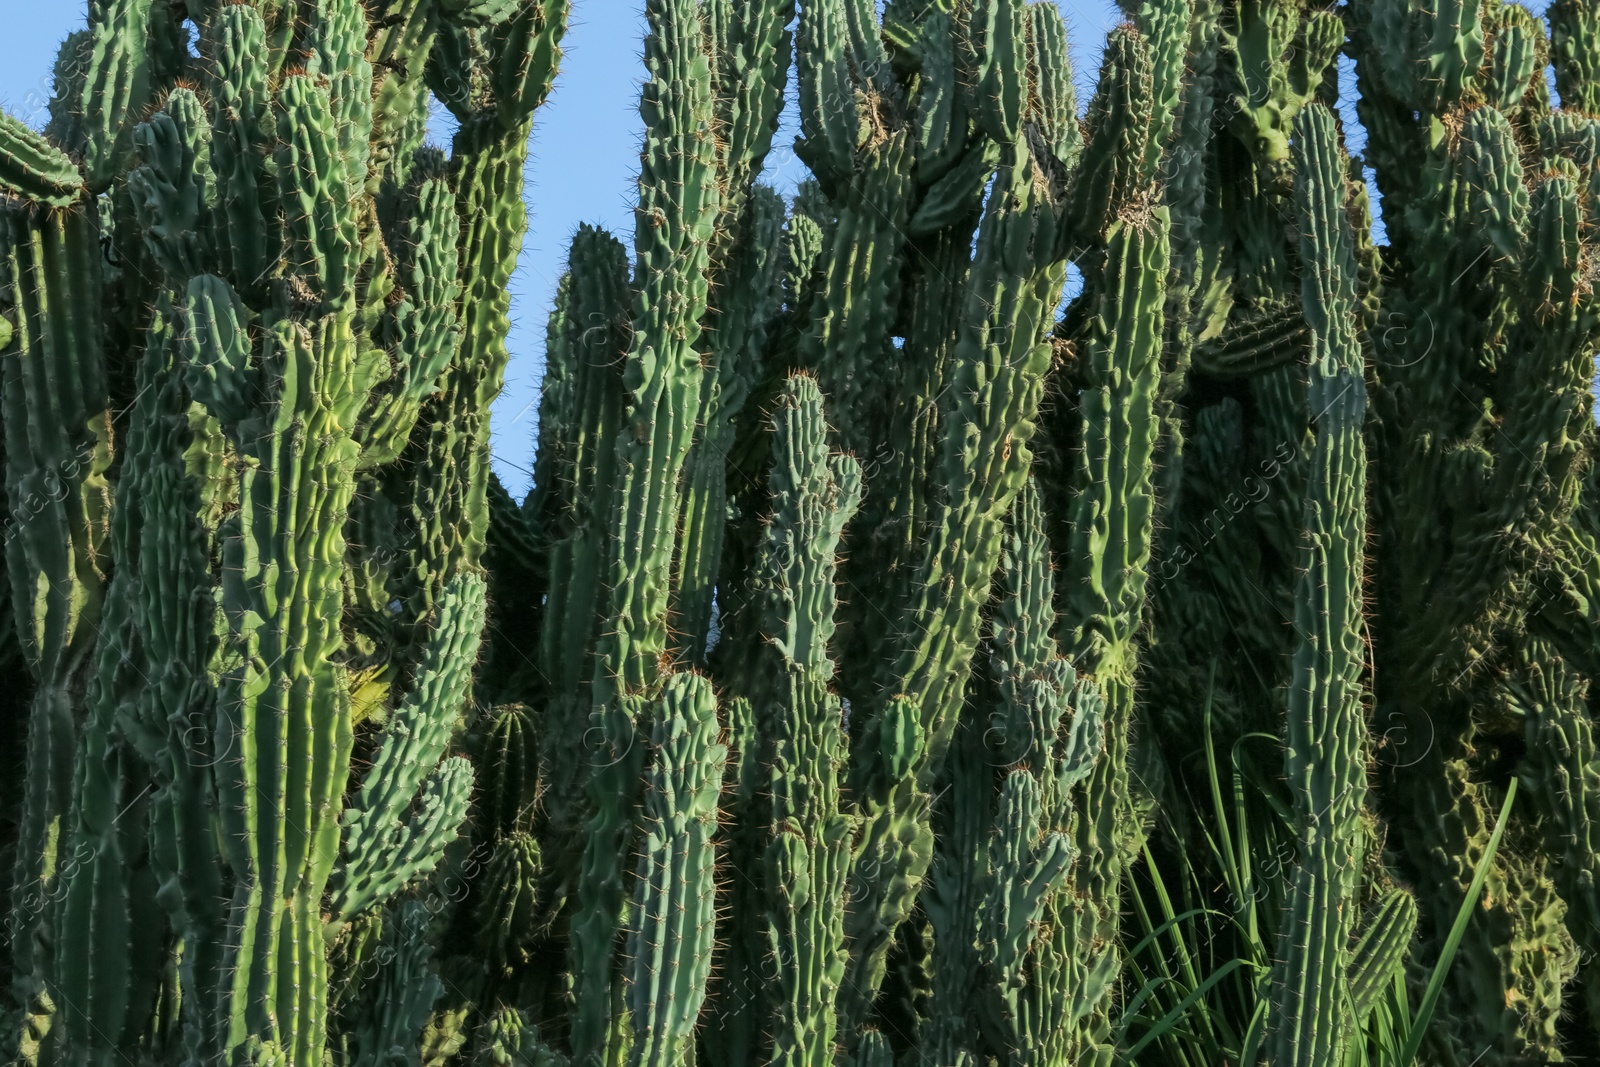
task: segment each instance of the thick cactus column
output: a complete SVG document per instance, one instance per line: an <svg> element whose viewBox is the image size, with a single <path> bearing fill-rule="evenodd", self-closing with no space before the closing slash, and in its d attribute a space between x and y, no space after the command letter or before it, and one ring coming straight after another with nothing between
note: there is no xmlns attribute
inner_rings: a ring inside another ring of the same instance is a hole
<svg viewBox="0 0 1600 1067"><path fill-rule="evenodd" d="M717 208L711 79L698 6L685 0L651 0L645 64L651 75L640 102L646 133L639 184L633 334L624 369L629 414L615 440L617 472L611 515L612 535L606 567L609 602L593 668L590 702L599 718L589 795L594 806L579 884L580 909L572 924L574 983L578 1006L571 1039L575 1060L587 1066L620 1036L622 1020L612 1017L616 938L623 908L622 855L627 852L641 762L635 721L643 702L653 696L668 673L668 595L679 509L679 475L691 446L703 372L697 345L707 297L707 252Z"/></svg>
<svg viewBox="0 0 1600 1067"><path fill-rule="evenodd" d="M841 810L839 774L845 755L841 705L831 686L834 664L828 645L834 631L836 554L843 530L860 502L860 467L851 457L829 457L822 399L814 379L798 375L788 381L775 414L771 487L774 508L758 565L766 675L772 679L769 691L749 694L757 707L761 749L769 768L770 813L764 863L766 902L765 925L773 959L787 962L779 971L771 1062L796 1067L820 1067L833 1062L837 1033L836 1002L847 959L843 919L853 820Z"/></svg>
<svg viewBox="0 0 1600 1067"><path fill-rule="evenodd" d="M933 962L936 994L945 996L933 1025L944 1031L965 1017L968 998L977 997L981 1051L1015 1065L1063 1062L1076 1058L1074 1025L1092 1002L1088 947L1079 945L1069 869L1075 858L1076 790L1092 770L1103 749L1103 698L1092 679L1079 679L1055 643L1055 580L1038 487L1031 481L1014 503L1002 561L1003 591L990 626L988 715L966 723L969 735L982 728L982 745L966 759L982 761L984 776L969 785L952 773L952 787L966 792L950 803L977 808L979 852L957 837L954 848L937 858L925 906L961 909L943 917L940 926L963 925L972 932L948 937L937 925ZM951 900L938 890L947 881L970 883L963 896ZM995 798L996 767L1004 770Z"/></svg>
<svg viewBox="0 0 1600 1067"><path fill-rule="evenodd" d="M1437 953L1485 847L1507 777L1566 759L1549 751L1513 756L1543 733L1547 710L1527 697L1562 674L1557 662L1545 680L1526 674L1523 647L1530 622L1557 619L1545 597L1579 571L1555 545L1586 525L1578 506L1595 432L1589 415L1594 324L1580 190L1594 179L1586 115L1553 108L1542 74L1550 46L1564 105L1582 105L1585 79L1583 4L1551 10L1552 42L1537 19L1515 4L1432 10L1362 2L1351 9L1368 162L1375 166L1391 243L1384 251L1383 308L1388 328L1374 336L1378 358L1377 424L1374 682L1378 723L1415 743L1382 778L1383 809L1402 869L1417 887L1423 960ZM1466 931L1440 1006L1458 1024L1430 1031L1428 1043L1436 1056L1503 1064L1559 1055L1563 990L1578 966L1584 892L1551 862L1559 849L1502 850L1488 872L1483 912ZM1536 833L1533 821L1513 814L1511 833ZM1561 660L1583 659L1582 643L1562 643ZM1540 796L1537 811L1578 802Z"/></svg>
<svg viewBox="0 0 1600 1067"><path fill-rule="evenodd" d="M31 1017L21 1038L25 1058L37 1054L34 1043L48 1025L49 1006L40 999L49 965L49 913L59 867L58 844L71 803L77 730L102 608L110 502L106 478L112 437L98 308L102 296L97 226L86 205L52 212L12 205L0 220L0 282L7 291L10 340L0 361L0 392L5 422L9 514L5 529L8 583L23 656L35 687L28 716L25 790L16 847L10 907L11 980L14 1012Z"/></svg>
<svg viewBox="0 0 1600 1067"><path fill-rule="evenodd" d="M501 389L509 360L510 282L527 228L524 175L533 115L550 92L559 64L569 8L568 0L530 0L524 3L445 13L428 65L429 87L461 124L452 144L451 167L459 222L460 344L440 382L439 394L423 409L416 451L421 473L404 504L417 533L406 565L414 579L407 593L415 617L427 617L449 577L481 566L489 524L489 410Z"/></svg>
<svg viewBox="0 0 1600 1067"><path fill-rule="evenodd" d="M624 247L607 232L581 225L569 250L566 300L558 332L552 333L547 351L548 371L540 406L540 442L536 463L545 486L536 485L529 504L547 542L549 592L540 636L539 663L548 691L556 698L578 699L590 681L597 615L602 603L613 485L617 460L615 435L622 422L625 392L622 377L628 315L628 269ZM558 386L550 379L557 369L565 376Z"/></svg>
<svg viewBox="0 0 1600 1067"><path fill-rule="evenodd" d="M712 961L716 922L713 838L716 834L718 797L728 749L717 741L716 699L706 678L682 672L670 678L652 714L652 759L641 809L643 827L626 946L627 1004L633 1030L628 1059L629 1067L674 1067L689 1060Z"/></svg>
<svg viewBox="0 0 1600 1067"><path fill-rule="evenodd" d="M714 111L719 132L717 167L721 192L716 229L711 242L708 311L704 325L707 372L702 381L700 424L685 487L673 599L675 653L697 663L704 660L727 523L727 456L733 444L735 422L756 381L770 320L777 311L782 203L773 191L755 184L773 143L787 85L795 0L710 0L702 14L711 43Z"/></svg>
<svg viewBox="0 0 1600 1067"><path fill-rule="evenodd" d="M924 837L927 815L922 793L930 786L948 745L965 692L966 675L981 632L981 605L1000 554L1004 517L1027 476L1033 430L1050 353L1046 318L1064 281L1065 261L1056 257L1057 221L1050 191L1034 184L1030 154L1017 143L996 174L966 290L950 390L955 399L945 416L938 473L948 486L948 502L933 515L933 538L921 567L919 598L909 619L912 639L881 677L891 701L867 723L863 735L916 739L910 753L897 741L874 752L862 745L853 783L867 817L854 871L847 928L852 940L852 960L844 990L846 1018L858 1025L882 979L888 940L908 914L931 855ZM896 767L908 755L910 775Z"/></svg>
<svg viewBox="0 0 1600 1067"><path fill-rule="evenodd" d="M1355 265L1345 206L1345 166L1331 113L1315 104L1296 117L1291 155L1301 224L1302 307L1311 335L1310 401L1316 434L1306 506L1306 531L1295 618L1299 639L1288 711L1286 769L1294 800L1300 862L1293 874L1273 982L1274 995L1266 1049L1273 1066L1318 1067L1343 1063L1350 1032L1346 947L1353 933L1363 847L1360 813L1365 793L1365 730L1361 677L1367 658L1362 615L1366 531L1365 368L1357 327Z"/></svg>

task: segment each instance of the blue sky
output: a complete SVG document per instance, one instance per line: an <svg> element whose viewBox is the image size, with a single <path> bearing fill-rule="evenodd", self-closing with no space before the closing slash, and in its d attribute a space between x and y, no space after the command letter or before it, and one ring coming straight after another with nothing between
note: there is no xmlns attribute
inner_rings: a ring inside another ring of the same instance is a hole
<svg viewBox="0 0 1600 1067"><path fill-rule="evenodd" d="M582 221L607 226L627 243L633 230L631 209L640 135L635 103L642 69L639 60L643 29L642 0L575 0L564 63L551 99L540 113L533 139L526 194L530 209L530 230L520 266L512 281L513 309L512 356L505 391L494 410L495 469L518 497L528 488L543 354L543 328L570 235ZM7 1L6 33L0 36L0 106L35 125L43 124L50 86L50 73L59 40L84 21L85 4L70 0ZM1120 16L1112 0L1064 0L1081 100L1085 102L1094 80L1100 43ZM794 136L792 125L780 134L767 179L786 192L803 174L789 147Z"/></svg>

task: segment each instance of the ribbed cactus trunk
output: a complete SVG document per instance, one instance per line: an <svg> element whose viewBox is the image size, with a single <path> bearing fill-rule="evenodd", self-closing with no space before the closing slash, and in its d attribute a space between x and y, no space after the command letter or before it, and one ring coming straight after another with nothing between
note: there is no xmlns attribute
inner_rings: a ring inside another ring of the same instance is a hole
<svg viewBox="0 0 1600 1067"><path fill-rule="evenodd" d="M1298 641L1288 702L1286 770L1293 798L1300 860L1292 875L1273 984L1275 994L1266 1056L1273 1065L1342 1064L1356 1020L1349 1014L1348 945L1354 933L1364 845L1359 817L1366 794L1366 751L1362 676L1367 658L1362 612L1366 534L1365 363L1357 324L1355 263L1345 206L1345 164L1330 111L1314 104L1297 115L1291 154L1301 229L1302 311L1310 333L1309 401L1316 434L1307 489L1305 546L1295 600Z"/></svg>
<svg viewBox="0 0 1600 1067"><path fill-rule="evenodd" d="M847 959L844 924L845 892L855 820L841 809L840 773L847 753L839 697L829 688L835 668L827 647L833 634L836 602L834 567L841 535L860 503L860 466L850 457L828 455L822 397L813 379L797 375L786 382L775 417L771 487L775 504L755 580L762 593L761 615L771 690L749 695L761 713L757 722L759 758L769 766L770 809L763 820L769 828L762 864L767 898L765 927L773 958L794 961L782 971L775 1002L772 1063L808 1067L832 1063L837 1037L837 1002Z"/></svg>
<svg viewBox="0 0 1600 1067"><path fill-rule="evenodd" d="M1364 105L1395 258L1382 300L1400 330L1384 331L1377 370L1385 381L1377 506L1378 554L1376 675L1379 720L1432 743L1386 776L1387 813L1421 892L1422 930L1441 940L1489 835L1507 772L1492 770L1492 753L1533 742L1527 764L1512 757L1510 768L1542 799L1548 782L1533 772L1550 749L1539 728L1548 712L1523 713L1519 699L1529 643L1548 633L1576 634L1561 592L1586 565L1556 544L1586 529L1576 512L1594 435L1590 395L1593 343L1582 199L1595 167L1585 117L1550 107L1543 75L1547 45L1543 26L1519 7L1467 8L1457 25L1365 4L1356 12ZM1555 1054L1562 987L1579 964L1574 939L1588 943L1587 923L1573 920L1590 893L1551 863L1560 849L1501 852L1488 876L1486 917L1467 932L1445 1001L1461 1025L1437 1033L1439 1053L1503 1062ZM1585 60L1571 49L1582 13L1569 9L1552 13L1563 102L1581 101ZM1407 20L1432 33L1436 44L1421 57L1436 76L1420 80L1393 35L1413 30ZM1587 657L1588 636L1539 653L1546 678ZM1448 140L1438 138L1466 99L1478 103ZM1556 808L1587 805L1582 790L1567 792ZM1509 720L1481 711L1496 706L1515 708Z"/></svg>
<svg viewBox="0 0 1600 1067"><path fill-rule="evenodd" d="M626 1017L637 1004L623 999L616 943L625 915L624 859L630 852L644 756L639 734L660 711L648 710L673 675L667 621L674 547L680 505L679 475L692 445L703 373L697 343L707 298L707 255L718 203L710 65L703 49L699 6L686 0L662 0L649 4L646 66L651 74L640 103L647 134L641 160L635 241L637 256L631 342L624 365L627 417L614 436L616 480L609 492L612 533L604 572L608 591L587 700L603 741L595 747L588 795L593 811L583 852L578 911L573 921L575 1016L572 1037L575 1058L582 1064L612 1062L632 1036ZM652 1058L663 1054L656 1042L681 1043L683 1035L654 1030L653 1024L681 1026L686 1005L658 1004L655 1017L634 1020ZM645 969L671 962L654 957L639 962ZM689 996L703 996L704 978Z"/></svg>

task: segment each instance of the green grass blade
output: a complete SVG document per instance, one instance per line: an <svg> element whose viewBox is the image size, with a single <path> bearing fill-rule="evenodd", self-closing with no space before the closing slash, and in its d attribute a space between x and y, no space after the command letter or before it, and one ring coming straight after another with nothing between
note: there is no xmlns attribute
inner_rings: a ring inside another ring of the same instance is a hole
<svg viewBox="0 0 1600 1067"><path fill-rule="evenodd" d="M1398 1067L1411 1067L1438 1002L1451 964L1485 885L1491 865L1509 818L1519 782L1513 776L1494 830L1456 917L1418 1008L1417 1016L1412 1020L1409 1034L1398 1061Z"/></svg>

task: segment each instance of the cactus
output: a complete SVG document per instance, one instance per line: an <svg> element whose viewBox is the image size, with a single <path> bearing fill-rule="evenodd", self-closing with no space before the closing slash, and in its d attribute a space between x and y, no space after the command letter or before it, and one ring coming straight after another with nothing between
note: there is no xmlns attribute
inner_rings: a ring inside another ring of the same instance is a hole
<svg viewBox="0 0 1600 1067"><path fill-rule="evenodd" d="M48 920L63 826L72 799L77 715L103 601L110 502L106 478L111 440L107 388L94 315L84 313L101 299L95 222L82 208L48 216L26 208L5 218L5 272L14 324L3 371L7 445L7 494L11 509L6 549L15 624L34 693L28 713L26 777L16 841L10 917L11 983L15 1009L42 1016L49 937L40 929Z"/></svg>
<svg viewBox="0 0 1600 1067"><path fill-rule="evenodd" d="M680 672L668 682L652 715L651 761L642 808L643 833L626 946L627 1006L633 1024L628 1060L633 1067L653 1067L684 1062L694 1041L694 1032L712 962L715 931L714 839L717 827L717 803L727 748L717 742L716 702L709 683L700 676Z"/></svg>
<svg viewBox="0 0 1600 1067"><path fill-rule="evenodd" d="M50 125L42 136L4 119L3 169L6 329L8 551L23 651L36 684L28 814L19 843L12 984L22 1057L92 1061L183 1046L194 1059L278 1059L316 1065L328 1055L329 948L344 925L431 869L465 815L473 778L466 761L444 755L460 720L482 628L484 585L473 558L429 578L435 591L377 684L342 662L347 517L357 481L405 454L421 407L457 356L456 301L484 269L483 237L459 238L462 196L436 158L417 151L427 101L416 91L438 20L418 5L392 4L374 45L384 57L410 56L413 74L373 71L366 9L338 0L282 11L272 5L197 5L182 26L168 5L136 0L92 4L88 30L63 46ZM528 3L485 52L499 76L479 100L506 135L497 158L520 159L529 115L548 88L566 8ZM432 997L395 1015L377 1048L343 1023L335 1057L388 1059L390 1045L415 1043ZM406 910L391 931L413 977L428 972L426 925ZM404 588L395 565L352 545L351 555L377 588ZM507 328L503 316L467 317L473 357ZM113 388L134 398L113 456L106 398ZM386 984L340 982L341 996L390 997ZM377 770L350 781L350 756L357 745ZM510 214L491 241L507 245L523 221ZM381 735L353 732L360 717L384 723Z"/></svg>
<svg viewBox="0 0 1600 1067"><path fill-rule="evenodd" d="M796 375L786 385L774 417L772 492L774 507L755 582L761 593L768 676L785 680L752 697L762 712L757 724L770 795L764 865L767 934L773 959L795 961L782 969L776 994L772 1063L818 1065L831 1061L837 1031L837 997L847 958L844 940L844 894L855 822L841 808L839 773L846 754L839 700L830 688L834 665L827 648L834 629L836 552L843 530L860 502L860 468L850 457L828 457L822 397L813 379Z"/></svg>
<svg viewBox="0 0 1600 1067"><path fill-rule="evenodd" d="M489 409L508 367L509 280L526 226L525 145L558 64L568 0L244 1L97 0L60 53L47 127L0 118L0 369L8 594L0 619L0 707L18 719L4 843L12 867L5 1052L20 1063L493 1064L1104 1064L1173 1048L1173 1061L1335 1065L1383 1055L1408 986L1428 986L1430 1063L1553 1062L1597 1033L1596 764L1588 696L1599 667L1592 282L1600 153L1591 4L1560 0L1543 24L1516 4L1177 0L1127 4L1080 123L1060 9L1042 0L649 0L634 257L602 230L576 232L549 325L533 493L519 503L489 474ZM800 158L811 174L788 200L761 182L787 93L793 45ZM1352 57L1366 146L1351 160L1334 111L1337 52ZM432 101L460 123L448 153L423 145ZM1529 793L1497 851L1491 817L1512 785ZM1216 744L1232 745L1237 810L1223 804ZM1366 177L1377 181L1388 242L1375 241Z"/></svg>
<svg viewBox="0 0 1600 1067"><path fill-rule="evenodd" d="M1361 612L1365 535L1366 452L1361 433L1365 410L1364 366L1355 312L1355 263L1344 205L1344 167L1329 111L1313 104L1296 116L1292 156L1301 226L1303 314L1311 336L1310 405L1317 435L1307 493L1305 560L1295 602L1299 640L1288 712L1286 768L1294 800L1301 863L1292 875L1278 966L1272 978L1275 997L1266 1049L1273 1064L1340 1063L1349 1044L1346 944L1351 940L1361 852L1360 813L1366 789L1360 674L1366 658Z"/></svg>
<svg viewBox="0 0 1600 1067"><path fill-rule="evenodd" d="M635 725L644 703L663 682L673 536L678 514L678 475L691 446L702 372L696 345L707 293L706 256L717 205L710 67L702 48L700 11L686 0L658 0L647 5L650 28L645 61L651 77L640 102L647 133L639 182L633 334L623 373L629 413L614 438L617 476L610 509L614 534L604 569L609 593L587 701L599 711L601 741L592 745L596 767L588 789L594 808L579 886L582 913L574 922L574 982L579 1011L572 1040L576 1060L587 1065L622 1034L622 1023L609 1017L615 973L614 944L622 917L622 869L637 790L630 773L640 770ZM655 1033L654 1039L681 1042L682 1035Z"/></svg>
<svg viewBox="0 0 1600 1067"><path fill-rule="evenodd" d="M1409 893L1396 888L1383 897L1350 954L1347 970L1351 1022L1356 1033L1364 1029L1366 1020L1383 989L1402 968L1406 951L1414 934L1417 920L1415 900Z"/></svg>
<svg viewBox="0 0 1600 1067"><path fill-rule="evenodd" d="M1588 292L1579 272L1583 253L1574 199L1591 163L1580 142L1553 133L1573 126L1576 114L1553 111L1534 73L1546 48L1541 26L1514 7L1488 9L1452 31L1463 55L1485 54L1482 71L1457 72L1450 53L1422 57L1448 75L1440 85L1416 86L1394 74L1405 50L1382 40L1384 8L1358 19L1360 47L1389 58L1362 87L1385 206L1418 213L1391 230L1407 258L1385 283L1381 302L1399 323L1432 322L1437 358L1420 359L1392 343L1378 346L1385 432L1379 439L1386 478L1376 486L1377 533L1394 547L1376 556L1378 624L1374 648L1379 715L1438 738L1422 762L1386 776L1388 810L1405 852L1418 858L1418 882L1445 887L1420 909L1437 939L1470 880L1472 859L1485 846L1497 790L1473 782L1473 765L1505 735L1530 736L1519 722L1478 721L1471 708L1515 702L1515 690L1488 668L1503 661L1512 671L1524 655L1503 639L1541 609L1537 576L1554 563L1534 547L1573 517L1591 441ZM1567 883L1553 884L1544 854L1501 856L1488 876L1489 894L1505 903L1487 928L1465 940L1443 1002L1475 1020L1463 1031L1437 1038L1441 1047L1490 1048L1489 1058L1549 1054L1554 1048L1559 992L1576 963L1572 939L1586 928L1561 914L1579 903ZM1472 113L1456 146L1430 147L1418 124L1430 124L1464 93L1490 101ZM1581 62L1561 56L1579 25L1570 8L1556 14L1558 72L1581 100ZM1428 218L1455 196L1464 206L1461 225ZM1423 676L1452 679L1442 691L1417 692ZM1411 615L1421 596L1431 605L1427 621ZM1483 295L1481 307L1462 300L1463 285ZM1445 515L1461 515L1459 528L1444 533ZM1420 109L1416 120L1400 117L1407 106ZM1481 253L1485 260L1457 277Z"/></svg>

